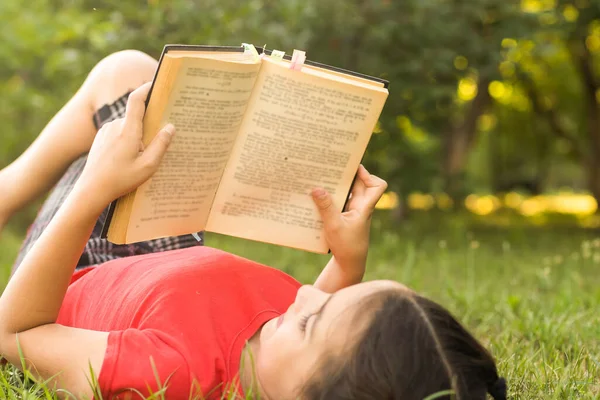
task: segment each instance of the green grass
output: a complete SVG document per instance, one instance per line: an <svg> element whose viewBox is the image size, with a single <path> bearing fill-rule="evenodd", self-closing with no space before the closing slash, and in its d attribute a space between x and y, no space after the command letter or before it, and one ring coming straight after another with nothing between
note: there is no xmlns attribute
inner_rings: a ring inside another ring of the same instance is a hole
<svg viewBox="0 0 600 400"><path fill-rule="evenodd" d="M539 227L521 220L512 221L508 227L497 227L493 218L479 219L449 216L441 219L439 214L420 215L408 223L395 226L384 212L374 222L367 279L392 279L400 281L446 306L486 344L498 360L501 374L507 378L511 399L600 399L600 232L582 230L563 223ZM326 262L327 257L216 235L207 235L207 244L280 268L307 283L312 281ZM18 241L15 235L3 235L0 240L0 269L6 269L16 252ZM0 396L11 384L15 391L23 391L23 385L16 379L12 369L7 368L0 377Z"/></svg>

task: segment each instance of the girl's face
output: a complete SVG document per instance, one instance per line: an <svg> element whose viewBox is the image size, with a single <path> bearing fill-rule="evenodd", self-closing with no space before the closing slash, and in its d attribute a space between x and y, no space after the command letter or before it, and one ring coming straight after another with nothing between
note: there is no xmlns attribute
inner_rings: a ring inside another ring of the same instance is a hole
<svg viewBox="0 0 600 400"><path fill-rule="evenodd" d="M323 292L311 286L304 286L299 289L295 301L283 315L266 323L263 327L254 349L255 368L254 373L264 398L274 400L296 399L300 394L301 388L314 374L322 355L327 354L342 356L351 349L354 342L364 330L370 318L361 318L368 317L371 311L359 306L362 299L379 291L392 289L408 291L403 285L392 281L372 281L348 287L333 294Z"/></svg>

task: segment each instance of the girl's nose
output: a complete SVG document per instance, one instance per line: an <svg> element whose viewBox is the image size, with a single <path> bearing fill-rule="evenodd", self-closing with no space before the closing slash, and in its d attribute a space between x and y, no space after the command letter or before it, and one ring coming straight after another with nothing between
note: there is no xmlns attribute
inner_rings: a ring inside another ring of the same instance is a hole
<svg viewBox="0 0 600 400"><path fill-rule="evenodd" d="M304 285L298 290L294 305L296 310L301 310L309 304L320 301L322 296L326 294L311 285Z"/></svg>
<svg viewBox="0 0 600 400"><path fill-rule="evenodd" d="M311 292L314 288L310 285L304 285L298 289L295 301L295 305L299 306L305 303L310 297Z"/></svg>

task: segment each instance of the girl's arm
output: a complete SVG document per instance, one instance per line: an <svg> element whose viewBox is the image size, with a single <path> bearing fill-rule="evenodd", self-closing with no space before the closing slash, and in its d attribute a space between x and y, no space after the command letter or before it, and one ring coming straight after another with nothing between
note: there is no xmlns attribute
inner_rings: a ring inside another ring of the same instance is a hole
<svg viewBox="0 0 600 400"><path fill-rule="evenodd" d="M341 213L336 210L330 195L322 189L315 189L312 194L324 223L325 235L333 256L315 282L315 287L326 292L332 293L345 287L362 282L365 271L368 249L371 218L375 206L387 188L387 183L379 177L370 174L361 164L358 171L358 177L351 191L351 197L346 211Z"/></svg>
<svg viewBox="0 0 600 400"><path fill-rule="evenodd" d="M73 190L52 221L24 259L0 298L0 352L13 364L20 366L20 349L31 366L45 379L60 373L58 380L61 387L80 392L90 390L83 371L89 371L89 363L99 374L109 333L89 331L59 326L55 323L74 269L100 213L114 199L134 189L148 179L156 170L169 144L172 132L172 126L160 132L149 146L142 152L142 119L145 108L144 104L150 85L146 84L130 95L125 118L106 125L98 134L92 146L86 166Z"/></svg>

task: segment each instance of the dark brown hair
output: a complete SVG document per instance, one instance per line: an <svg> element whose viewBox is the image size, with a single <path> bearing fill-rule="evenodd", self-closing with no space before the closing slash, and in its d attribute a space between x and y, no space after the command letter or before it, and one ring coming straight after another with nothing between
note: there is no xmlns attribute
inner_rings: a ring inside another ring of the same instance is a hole
<svg viewBox="0 0 600 400"><path fill-rule="evenodd" d="M495 362L490 354L446 309L434 302L418 295L396 290L388 290L372 296L365 304L374 305L371 319L351 349L350 356L336 356L331 354L322 359L319 368L303 390L303 398L311 400L393 400L422 400L433 394L448 391L453 393L435 397L436 399L483 400L490 391L497 400L506 399L506 387L503 379L499 378Z"/></svg>

